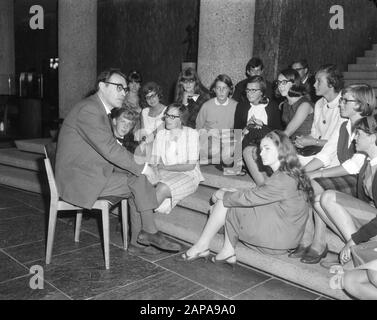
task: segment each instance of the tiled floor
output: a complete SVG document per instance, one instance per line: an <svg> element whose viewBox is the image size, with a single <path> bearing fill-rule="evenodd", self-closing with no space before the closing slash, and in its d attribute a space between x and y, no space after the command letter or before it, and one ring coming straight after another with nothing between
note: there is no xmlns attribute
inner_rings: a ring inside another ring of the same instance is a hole
<svg viewBox="0 0 377 320"><path fill-rule="evenodd" d="M73 241L73 226L68 223L72 220L68 216L63 214L57 224L52 262L47 267L44 262L47 218L46 200L40 195L0 186L0 299L46 299L50 300L65 299L95 299L126 300L145 299L154 300L158 299L221 300L233 299L246 300L304 300L325 299L317 294L249 268L237 265L234 271L230 268L200 261L189 263L179 261L178 254L156 253L131 254L122 250L122 242L121 233L116 231L117 217L111 216L111 233L110 270L105 270L101 243L98 233L98 222L94 214L89 220L84 220L79 244ZM43 289L31 289L38 282L29 271L32 266L42 266Z"/></svg>

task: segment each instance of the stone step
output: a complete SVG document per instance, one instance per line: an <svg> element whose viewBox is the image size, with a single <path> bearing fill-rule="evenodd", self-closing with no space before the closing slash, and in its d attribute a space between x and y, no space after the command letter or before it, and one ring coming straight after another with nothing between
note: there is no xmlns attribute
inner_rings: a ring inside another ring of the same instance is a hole
<svg viewBox="0 0 377 320"><path fill-rule="evenodd" d="M210 208L210 199L212 195L217 189L203 185L199 185L198 190L193 194L180 201L178 205L181 207L193 210L207 215Z"/></svg>
<svg viewBox="0 0 377 320"><path fill-rule="evenodd" d="M48 194L49 190L47 179L45 172L40 172L24 169L2 165L0 165L0 184L1 184L32 192Z"/></svg>
<svg viewBox="0 0 377 320"><path fill-rule="evenodd" d="M303 264L297 259L288 258L287 255L281 256L274 256L261 254L244 246L239 242L236 249L238 261L242 263L273 275L295 283L325 295L338 299L350 299L342 290L332 290L329 286L329 280L331 276L327 270L318 264L314 265ZM168 234L188 242L193 243L198 239L203 229L206 222L206 216L200 213L179 207L175 207L170 215L156 215L156 223L159 229ZM212 241L210 247L212 251L218 252L222 246L223 240L223 235L218 234Z"/></svg>
<svg viewBox="0 0 377 320"><path fill-rule="evenodd" d="M248 175L242 176L226 176L219 170L213 165L206 165L200 167L202 174L205 179L206 180L200 184L216 188L229 188L230 186L236 188L247 188L251 186L256 185L255 184Z"/></svg>
<svg viewBox="0 0 377 320"><path fill-rule="evenodd" d="M36 139L16 140L15 142L17 149L21 150L22 151L35 153L44 154L44 146L51 142L53 138L39 138L41 139Z"/></svg>
<svg viewBox="0 0 377 320"><path fill-rule="evenodd" d="M377 44L373 44L372 49L372 50L376 51L377 49Z"/></svg>
<svg viewBox="0 0 377 320"><path fill-rule="evenodd" d="M373 80L377 80L377 71L365 72L359 71L357 72L345 72L343 73L344 77L345 80L352 79L360 79L369 80L367 79Z"/></svg>
<svg viewBox="0 0 377 320"><path fill-rule="evenodd" d="M359 84L363 83L368 84L373 87L377 87L377 80L372 80L368 79L364 80L358 79L345 79L344 81L345 85L355 84Z"/></svg>
<svg viewBox="0 0 377 320"><path fill-rule="evenodd" d="M44 171L44 166L43 159L44 157L40 154L21 151L16 148L8 148L6 149L0 149L0 164L12 166L26 169L36 171Z"/></svg>
<svg viewBox="0 0 377 320"><path fill-rule="evenodd" d="M377 64L349 64L348 67L348 71L377 71Z"/></svg>
<svg viewBox="0 0 377 320"><path fill-rule="evenodd" d="M365 57L372 57L377 58L377 50L366 50L365 53Z"/></svg>
<svg viewBox="0 0 377 320"><path fill-rule="evenodd" d="M359 57L356 59L356 63L359 64L375 64L377 63L377 59L372 57Z"/></svg>

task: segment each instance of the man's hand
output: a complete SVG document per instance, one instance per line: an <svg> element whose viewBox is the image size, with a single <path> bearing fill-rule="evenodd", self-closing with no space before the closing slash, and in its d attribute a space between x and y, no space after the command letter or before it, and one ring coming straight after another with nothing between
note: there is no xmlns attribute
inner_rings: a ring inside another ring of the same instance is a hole
<svg viewBox="0 0 377 320"><path fill-rule="evenodd" d="M343 264L347 263L351 258L351 246L355 245L354 241L351 238L346 244L341 251L339 255L340 262Z"/></svg>
<svg viewBox="0 0 377 320"><path fill-rule="evenodd" d="M317 143L317 139L316 139L311 136L297 136L295 140L295 146L299 148L303 148L307 146L309 146L316 145Z"/></svg>

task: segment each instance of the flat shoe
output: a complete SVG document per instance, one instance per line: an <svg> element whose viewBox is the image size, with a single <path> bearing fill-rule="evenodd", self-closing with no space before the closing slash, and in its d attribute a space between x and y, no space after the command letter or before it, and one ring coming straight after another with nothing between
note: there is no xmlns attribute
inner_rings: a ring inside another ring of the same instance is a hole
<svg viewBox="0 0 377 320"><path fill-rule="evenodd" d="M307 251L310 246L306 247L299 245L298 247L288 254L288 257L291 258L302 258L303 256Z"/></svg>
<svg viewBox="0 0 377 320"><path fill-rule="evenodd" d="M327 244L323 252L322 253L318 253L318 252L314 250L310 247L300 260L302 263L311 264L315 264L320 262L323 257L324 259L327 255L328 251L328 247Z"/></svg>
<svg viewBox="0 0 377 320"><path fill-rule="evenodd" d="M208 258L210 254L210 250L208 249L205 250L201 252L198 252L198 253L192 256L189 256L185 251L181 256L182 260L186 262L192 262L201 258L205 259L207 261Z"/></svg>
<svg viewBox="0 0 377 320"><path fill-rule="evenodd" d="M170 240L159 231L158 232L153 234L145 232L146 231L141 231L138 237L137 241L139 244L146 245L146 246L151 245L163 251L170 252L177 252L181 251L181 246L177 243L174 242Z"/></svg>

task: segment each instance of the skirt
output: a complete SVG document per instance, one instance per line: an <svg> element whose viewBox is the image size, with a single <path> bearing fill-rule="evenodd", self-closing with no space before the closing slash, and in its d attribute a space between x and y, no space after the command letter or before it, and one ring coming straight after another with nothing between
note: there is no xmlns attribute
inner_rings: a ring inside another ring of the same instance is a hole
<svg viewBox="0 0 377 320"><path fill-rule="evenodd" d="M346 194L352 195L354 197L358 196L357 195L357 175L343 175L345 176L333 177L327 177L315 178L314 180L325 190L334 190L342 192Z"/></svg>
<svg viewBox="0 0 377 320"><path fill-rule="evenodd" d="M179 201L185 198L193 193L197 190L200 180L200 179L193 174L193 175L182 172L178 172L161 170L160 173L160 182L166 184L169 188L171 192L171 199L166 199L160 206L156 211L162 213L169 213L176 205Z"/></svg>

